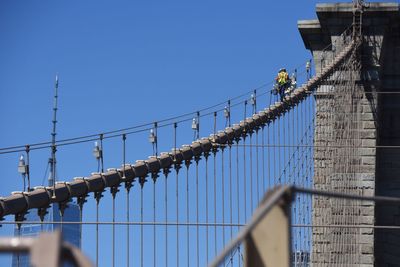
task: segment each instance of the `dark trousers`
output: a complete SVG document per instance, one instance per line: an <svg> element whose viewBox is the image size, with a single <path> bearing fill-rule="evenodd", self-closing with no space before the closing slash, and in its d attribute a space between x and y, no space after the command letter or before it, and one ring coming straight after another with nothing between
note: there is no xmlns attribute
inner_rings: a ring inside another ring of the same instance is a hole
<svg viewBox="0 0 400 267"><path fill-rule="evenodd" d="M286 87L285 84L284 85L280 85L279 88L279 92L281 102L282 101L284 100Z"/></svg>

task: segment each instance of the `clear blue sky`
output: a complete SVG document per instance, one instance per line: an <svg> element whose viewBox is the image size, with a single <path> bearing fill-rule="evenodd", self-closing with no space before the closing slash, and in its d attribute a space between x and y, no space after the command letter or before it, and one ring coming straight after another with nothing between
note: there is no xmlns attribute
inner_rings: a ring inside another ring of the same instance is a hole
<svg viewBox="0 0 400 267"><path fill-rule="evenodd" d="M208 1L196 4L183 1L159 2L104 1L66 2L3 1L0 5L0 103L0 147L32 143L50 140L54 78L59 73L59 103L57 139L61 139L105 131L153 121L203 108L243 93L272 80L278 68L284 66L291 68L304 64L311 56L305 49L297 29L297 20L315 18L315 1L289 1L285 5L260 1L250 3L220 2ZM21 188L20 178L16 171L18 155L0 155L0 168L3 182L0 195L6 195ZM32 178L36 185L41 182L49 151L32 153ZM85 174L94 169L95 162L90 166L81 165L66 168L62 156L64 152L60 150L59 173L64 179ZM141 159L152 152L146 140L144 149L139 146L135 150L143 150Z"/></svg>
<svg viewBox="0 0 400 267"><path fill-rule="evenodd" d="M278 68L285 66L290 69L304 64L311 56L304 46L297 29L297 20L315 18L315 3L337 1L253 1L249 2L229 1L203 1L197 3L185 1L14 1L4 0L0 4L0 148L50 140L54 78L57 72L59 76L59 105L57 138L61 139L106 131L157 120L197 110L226 100L272 80ZM98 167L91 154L93 143L59 149L58 170L60 180L70 180L75 176L85 176ZM11 191L22 190L22 181L16 170L19 154L0 155L1 196L8 196ZM151 152L146 133L127 140L132 148L128 152L128 161L133 162L137 159L145 159ZM32 185L42 184L49 151L45 150L31 154ZM106 167L117 167L121 165L120 143L106 144ZM0 235L11 235L11 227L2 227ZM161 150L169 149L173 144L166 141Z"/></svg>

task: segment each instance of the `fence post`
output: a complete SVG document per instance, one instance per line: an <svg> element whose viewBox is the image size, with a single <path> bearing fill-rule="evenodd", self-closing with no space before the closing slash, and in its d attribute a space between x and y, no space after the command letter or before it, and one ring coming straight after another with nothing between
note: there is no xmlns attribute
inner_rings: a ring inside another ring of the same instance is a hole
<svg viewBox="0 0 400 267"><path fill-rule="evenodd" d="M290 215L292 195L291 190L288 190L284 197L275 204L269 212L257 225L250 233L246 239L245 244L245 266L261 266L287 267L291 266L291 246ZM274 195L273 192L269 192L261 203L265 203L270 197Z"/></svg>

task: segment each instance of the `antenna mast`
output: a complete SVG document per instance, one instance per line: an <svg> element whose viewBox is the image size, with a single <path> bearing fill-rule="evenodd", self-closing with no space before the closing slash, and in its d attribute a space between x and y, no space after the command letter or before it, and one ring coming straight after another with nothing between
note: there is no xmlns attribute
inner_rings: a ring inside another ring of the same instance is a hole
<svg viewBox="0 0 400 267"><path fill-rule="evenodd" d="M52 158L49 158L50 171L48 181L49 186L53 186L53 197L55 197L55 190L56 168L56 133L57 116L58 104L58 75L56 75L55 81L53 109L53 117L52 124L53 126L51 136L52 136L51 157Z"/></svg>

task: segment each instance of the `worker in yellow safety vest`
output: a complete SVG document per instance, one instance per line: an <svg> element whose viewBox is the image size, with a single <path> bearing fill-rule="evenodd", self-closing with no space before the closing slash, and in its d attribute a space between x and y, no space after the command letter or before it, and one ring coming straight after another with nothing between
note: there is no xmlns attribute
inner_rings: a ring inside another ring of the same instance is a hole
<svg viewBox="0 0 400 267"><path fill-rule="evenodd" d="M275 80L276 80L276 84L278 85L279 95L280 93L281 102L283 99L285 94L285 90L286 90L290 83L289 75L288 74L285 68L281 68L279 71L277 76Z"/></svg>

